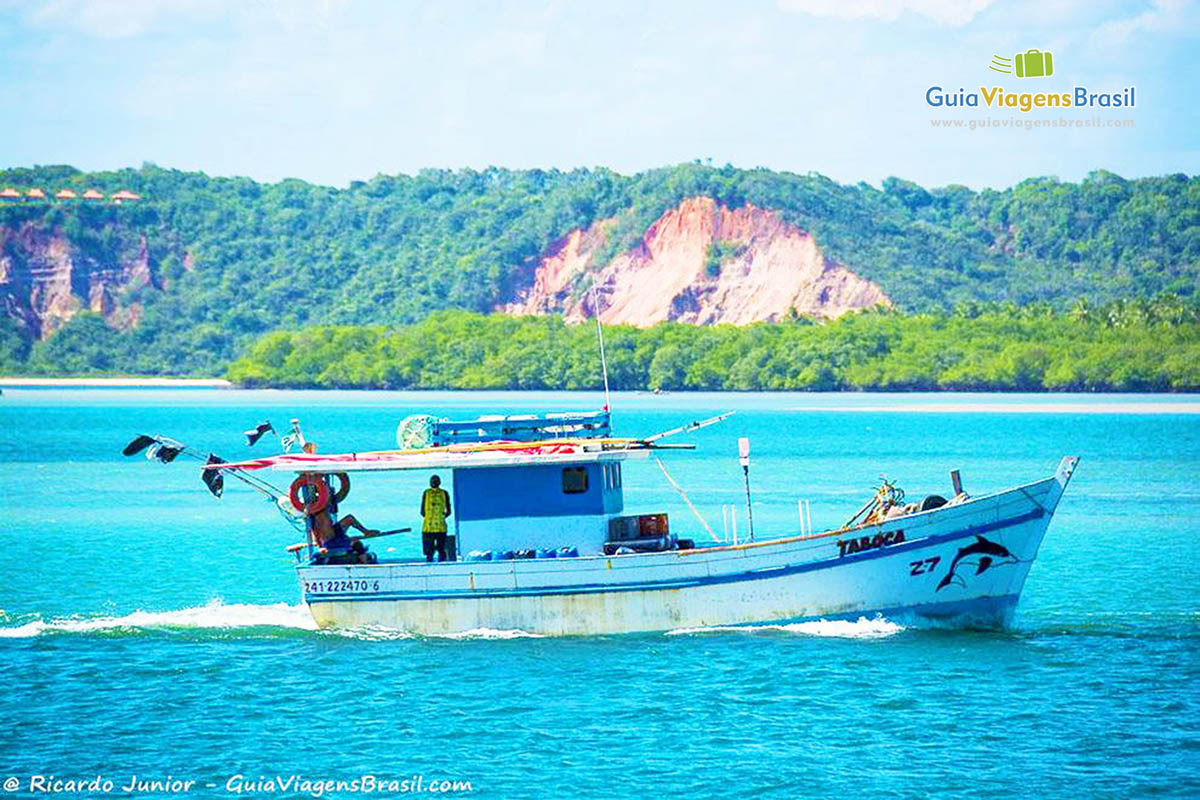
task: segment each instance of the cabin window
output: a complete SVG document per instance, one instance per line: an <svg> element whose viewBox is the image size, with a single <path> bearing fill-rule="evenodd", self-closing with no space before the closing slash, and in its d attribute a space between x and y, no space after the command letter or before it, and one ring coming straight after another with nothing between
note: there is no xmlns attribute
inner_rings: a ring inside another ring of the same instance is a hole
<svg viewBox="0 0 1200 800"><path fill-rule="evenodd" d="M562 489L565 494L574 494L587 492L588 488L588 477L586 468L564 468L562 471Z"/></svg>
<svg viewBox="0 0 1200 800"><path fill-rule="evenodd" d="M617 464L612 465L613 471L613 480L614 488L620 488L622 485L621 470L621 466L618 462Z"/></svg>

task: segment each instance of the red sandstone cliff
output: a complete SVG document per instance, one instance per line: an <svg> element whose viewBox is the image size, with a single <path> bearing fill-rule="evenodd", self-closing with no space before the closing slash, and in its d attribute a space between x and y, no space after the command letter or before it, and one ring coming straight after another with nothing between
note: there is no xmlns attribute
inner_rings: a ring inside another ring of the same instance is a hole
<svg viewBox="0 0 1200 800"><path fill-rule="evenodd" d="M550 250L537 267L529 286L497 310L512 314L562 313L569 321L594 316L592 291L581 291L592 283L596 286L603 323L647 326L666 320L705 324L728 323L741 324L784 317L791 312L828 317L891 302L879 287L827 258L809 234L783 221L776 213L749 205L731 210L706 197L693 197L666 213L648 228L638 246L604 264L594 263L613 223L605 221L572 233Z"/></svg>
<svg viewBox="0 0 1200 800"><path fill-rule="evenodd" d="M137 248L122 257L113 255L103 261L85 254L61 232L26 222L17 228L0 225L0 298L4 313L18 321L30 337L45 338L61 327L80 310L86 308L101 314L115 327L135 326L140 309L135 304L127 308L120 307L119 296L124 290L158 285L151 267L146 237L139 234Z"/></svg>

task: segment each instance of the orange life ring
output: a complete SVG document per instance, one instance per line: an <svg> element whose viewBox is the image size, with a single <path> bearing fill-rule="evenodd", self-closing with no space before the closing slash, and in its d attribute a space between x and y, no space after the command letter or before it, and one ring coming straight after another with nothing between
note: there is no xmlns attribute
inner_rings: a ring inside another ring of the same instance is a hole
<svg viewBox="0 0 1200 800"><path fill-rule="evenodd" d="M303 512L310 517L325 510L330 501L330 489L326 482L321 475L313 474L301 474L291 484L289 495L292 504L296 510ZM301 490L306 486L312 487L316 494L310 501L306 502L301 498Z"/></svg>
<svg viewBox="0 0 1200 800"><path fill-rule="evenodd" d="M332 499L335 504L339 504L345 500L350 490L350 480L347 473L332 473L327 477L331 478L335 477L339 479L340 483L339 489L333 493Z"/></svg>

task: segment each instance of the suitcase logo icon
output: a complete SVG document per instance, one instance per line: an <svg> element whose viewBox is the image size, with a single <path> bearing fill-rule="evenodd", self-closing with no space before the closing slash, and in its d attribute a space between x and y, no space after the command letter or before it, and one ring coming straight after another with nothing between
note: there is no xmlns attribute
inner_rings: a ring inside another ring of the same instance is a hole
<svg viewBox="0 0 1200 800"><path fill-rule="evenodd" d="M1035 49L1030 49L1023 53L1019 53L1011 58L994 55L989 66L993 71L1009 74L1014 74L1019 78L1050 77L1054 70L1052 53Z"/></svg>

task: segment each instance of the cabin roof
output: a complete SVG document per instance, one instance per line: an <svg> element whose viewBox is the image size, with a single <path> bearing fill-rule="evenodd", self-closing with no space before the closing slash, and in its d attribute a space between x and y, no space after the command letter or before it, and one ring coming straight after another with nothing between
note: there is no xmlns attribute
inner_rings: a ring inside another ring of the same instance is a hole
<svg viewBox="0 0 1200 800"><path fill-rule="evenodd" d="M273 471L304 473L317 473L523 467L562 464L605 463L648 458L652 450L668 448L651 446L638 440L606 439L579 439L536 443L504 442L481 445L456 445L415 450L399 450L336 454L287 454L253 460L209 465L210 469L267 469Z"/></svg>

